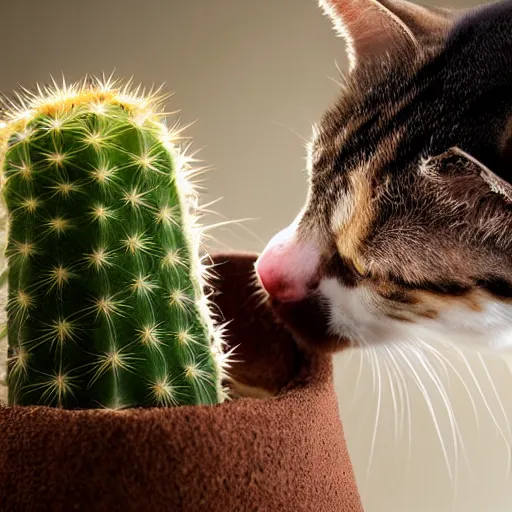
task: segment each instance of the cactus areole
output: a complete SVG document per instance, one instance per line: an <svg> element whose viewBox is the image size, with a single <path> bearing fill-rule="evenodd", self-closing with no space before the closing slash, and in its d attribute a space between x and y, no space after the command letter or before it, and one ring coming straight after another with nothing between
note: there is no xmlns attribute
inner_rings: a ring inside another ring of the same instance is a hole
<svg viewBox="0 0 512 512"><path fill-rule="evenodd" d="M225 394L221 386L225 360L220 333L210 317L208 298L203 291L207 269L199 255L200 232L190 206L195 191L188 180L191 168L176 142L176 130L168 129L160 112L161 99L155 93L138 95L110 80L96 81L75 85L52 86L22 98L19 106L8 110L0 124L0 158L3 200L8 215L7 264L7 331L9 350L7 377L10 405L43 405L70 408L118 408L210 404L221 403Z"/></svg>

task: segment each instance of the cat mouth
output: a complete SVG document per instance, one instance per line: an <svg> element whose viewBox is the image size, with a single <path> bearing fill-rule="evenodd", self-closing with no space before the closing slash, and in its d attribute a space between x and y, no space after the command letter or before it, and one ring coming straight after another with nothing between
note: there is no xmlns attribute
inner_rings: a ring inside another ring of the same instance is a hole
<svg viewBox="0 0 512 512"><path fill-rule="evenodd" d="M276 317L291 333L299 344L304 348L310 350L332 353L338 352L343 349L351 345L351 341L347 338L332 334L329 330L329 315L326 307L318 297L314 295L298 302L282 302L269 296L268 302L272 311Z"/></svg>

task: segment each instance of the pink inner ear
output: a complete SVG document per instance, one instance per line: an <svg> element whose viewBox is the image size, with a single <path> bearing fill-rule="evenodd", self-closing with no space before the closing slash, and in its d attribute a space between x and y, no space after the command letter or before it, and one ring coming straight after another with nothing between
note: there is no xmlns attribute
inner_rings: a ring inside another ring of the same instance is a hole
<svg viewBox="0 0 512 512"><path fill-rule="evenodd" d="M376 1L368 0L320 0L320 4L331 19L338 33L345 39L352 65L356 61L367 56L389 52L408 41L410 43L415 41L415 37L405 24L394 14Z"/></svg>
<svg viewBox="0 0 512 512"><path fill-rule="evenodd" d="M337 31L345 40L348 47L348 52L353 64L358 60L367 56L381 54L385 52L392 53L397 50L408 48L414 50L418 44L418 39L440 30L445 30L451 22L451 15L447 12L435 12L403 0L319 0L319 4L331 19Z"/></svg>

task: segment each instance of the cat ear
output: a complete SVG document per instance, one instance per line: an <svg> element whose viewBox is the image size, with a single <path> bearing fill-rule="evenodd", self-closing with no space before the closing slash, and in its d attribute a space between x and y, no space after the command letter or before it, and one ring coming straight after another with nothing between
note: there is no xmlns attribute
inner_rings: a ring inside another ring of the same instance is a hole
<svg viewBox="0 0 512 512"><path fill-rule="evenodd" d="M452 22L452 11L440 9L430 9L402 0L319 0L319 5L331 19L339 35L345 39L351 70L355 67L357 62L368 57L386 53L393 54L398 52L413 51L419 48L422 39L444 32L448 29Z"/></svg>
<svg viewBox="0 0 512 512"><path fill-rule="evenodd" d="M478 176L485 185L490 191L503 197L507 202L512 203L512 185L500 177L492 171L480 161L458 147L454 147L439 155L429 159L422 165L422 171L427 174L449 177L450 176L471 175Z"/></svg>

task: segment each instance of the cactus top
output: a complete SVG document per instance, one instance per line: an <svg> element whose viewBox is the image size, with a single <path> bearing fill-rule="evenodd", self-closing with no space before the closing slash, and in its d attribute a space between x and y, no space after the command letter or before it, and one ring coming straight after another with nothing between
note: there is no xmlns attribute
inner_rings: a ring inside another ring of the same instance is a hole
<svg viewBox="0 0 512 512"><path fill-rule="evenodd" d="M176 130L169 130L163 122L157 94L136 94L109 81L52 88L27 96L7 114L0 128L0 162L3 198L8 212L7 272L8 276L7 331L9 346L8 382L10 403L50 405L64 407L121 407L219 403L224 396L221 384L226 360L219 331L212 320L204 287L207 268L199 257L200 230L190 209L196 194L188 178L189 164L176 143Z"/></svg>

